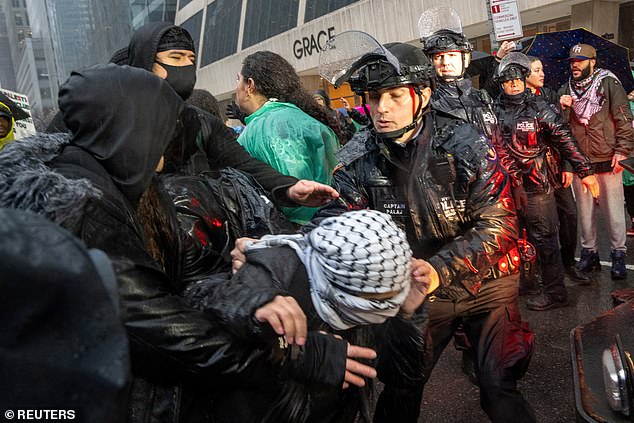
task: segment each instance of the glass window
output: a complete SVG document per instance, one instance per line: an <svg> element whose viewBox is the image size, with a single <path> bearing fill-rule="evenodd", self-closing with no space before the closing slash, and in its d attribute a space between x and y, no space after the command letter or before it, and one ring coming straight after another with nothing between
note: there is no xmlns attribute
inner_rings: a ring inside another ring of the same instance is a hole
<svg viewBox="0 0 634 423"><path fill-rule="evenodd" d="M290 29L296 27L299 4L299 0L252 0L247 3L242 47L243 49L258 43Z"/></svg>
<svg viewBox="0 0 634 423"><path fill-rule="evenodd" d="M306 6L304 22L310 21L327 14L349 5L358 1L359 0L306 0Z"/></svg>
<svg viewBox="0 0 634 423"><path fill-rule="evenodd" d="M240 16L242 5L242 0L216 0L207 6L203 46L203 50L201 56L201 66L207 65L237 52L237 47L240 23Z"/></svg>
<svg viewBox="0 0 634 423"><path fill-rule="evenodd" d="M200 50L200 33L202 22L202 10L181 24L181 26L189 32L193 38L195 50L198 53Z"/></svg>
<svg viewBox="0 0 634 423"><path fill-rule="evenodd" d="M179 10L181 9L191 2L193 0L179 0Z"/></svg>

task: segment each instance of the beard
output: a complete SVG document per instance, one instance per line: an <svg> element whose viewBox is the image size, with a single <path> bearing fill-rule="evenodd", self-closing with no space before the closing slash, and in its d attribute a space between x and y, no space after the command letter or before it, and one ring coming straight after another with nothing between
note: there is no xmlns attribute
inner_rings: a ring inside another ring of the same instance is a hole
<svg viewBox="0 0 634 423"><path fill-rule="evenodd" d="M591 66L587 66L586 68L582 70L580 76L576 78L574 76L573 79L575 81L580 81L585 79L589 77L591 72L590 67Z"/></svg>

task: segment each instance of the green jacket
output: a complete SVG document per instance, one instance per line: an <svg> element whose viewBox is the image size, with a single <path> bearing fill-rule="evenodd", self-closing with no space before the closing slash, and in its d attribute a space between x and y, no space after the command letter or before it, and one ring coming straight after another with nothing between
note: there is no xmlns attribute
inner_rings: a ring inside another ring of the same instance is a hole
<svg viewBox="0 0 634 423"><path fill-rule="evenodd" d="M269 101L246 118L246 127L238 138L238 142L255 158L268 164L281 173L301 179L311 180L330 185L333 170L336 164L335 153L339 146L338 140L333 130L310 116L293 104L273 101ZM288 219L299 224L308 223L318 208L296 207L298 208L281 208Z"/></svg>

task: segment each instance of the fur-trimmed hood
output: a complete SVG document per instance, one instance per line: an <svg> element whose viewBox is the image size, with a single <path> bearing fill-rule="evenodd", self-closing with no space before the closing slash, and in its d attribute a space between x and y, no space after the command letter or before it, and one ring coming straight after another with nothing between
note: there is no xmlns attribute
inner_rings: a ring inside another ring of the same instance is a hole
<svg viewBox="0 0 634 423"><path fill-rule="evenodd" d="M0 207L27 210L43 216L56 223L62 225L82 210L90 199L102 197L102 192L86 179L69 179L49 167L48 163L60 155L61 151L70 141L71 135L62 133L50 134L40 133L9 143L0 153Z"/></svg>

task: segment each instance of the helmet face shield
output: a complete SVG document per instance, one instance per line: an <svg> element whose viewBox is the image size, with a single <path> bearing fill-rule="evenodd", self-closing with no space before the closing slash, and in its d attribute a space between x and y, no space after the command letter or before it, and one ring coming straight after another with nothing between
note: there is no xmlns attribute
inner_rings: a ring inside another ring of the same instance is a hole
<svg viewBox="0 0 634 423"><path fill-rule="evenodd" d="M365 83L379 84L391 75L398 75L401 71L400 63L394 56L369 34L361 31L347 31L335 36L327 42L320 54L319 61L319 74L337 88L345 82L349 82L353 85L352 79L359 81L355 84L357 90L361 88L360 84ZM362 68L367 66L371 68L360 72Z"/></svg>
<svg viewBox="0 0 634 423"><path fill-rule="evenodd" d="M436 53L447 51L458 51L469 52L473 50L472 46L463 32L460 17L456 11L449 7L438 7L431 9L425 10L421 15L418 22L418 27L420 39L423 45L423 51L429 55Z"/></svg>
<svg viewBox="0 0 634 423"><path fill-rule="evenodd" d="M369 34L359 31L347 31L336 36L329 41L320 54L319 67L319 74L337 88L344 82L349 82L353 91L359 95L365 92L411 84L431 86L434 75L433 65L418 49L408 45L410 49L420 53L420 57L401 57L389 50L396 47L396 51L401 52L397 47L383 46Z"/></svg>
<svg viewBox="0 0 634 423"><path fill-rule="evenodd" d="M530 73L531 66L529 58L524 54L517 52L506 54L499 64L495 77L498 83L500 83L515 79L525 79Z"/></svg>

